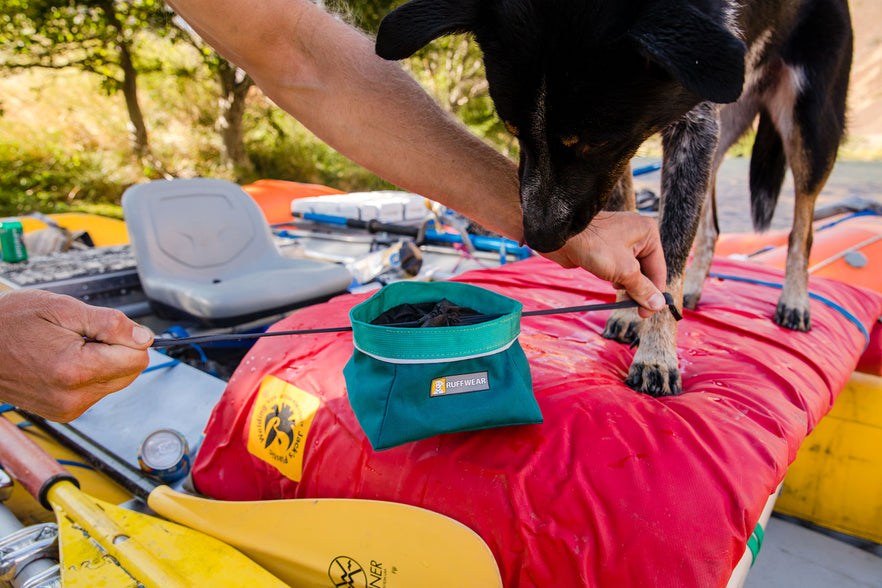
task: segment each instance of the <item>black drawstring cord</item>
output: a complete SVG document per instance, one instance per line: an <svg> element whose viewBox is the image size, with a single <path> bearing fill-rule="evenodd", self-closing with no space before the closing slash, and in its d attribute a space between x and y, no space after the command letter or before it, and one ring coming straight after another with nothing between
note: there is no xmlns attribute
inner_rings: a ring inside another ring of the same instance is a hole
<svg viewBox="0 0 882 588"><path fill-rule="evenodd" d="M253 333L227 334L217 334L177 338L156 338L150 347L157 348L164 348L174 346L238 340L277 336L347 332L352 330L352 326ZM522 312L522 317L527 317L569 313L634 308L640 306L632 300L624 300L616 302L529 311ZM460 319L462 325L473 324L495 319L504 315L481 314L464 317ZM669 293L664 293L665 301L673 316L678 321L683 318L672 297ZM417 327L417 321L406 322L384 325L391 327Z"/></svg>

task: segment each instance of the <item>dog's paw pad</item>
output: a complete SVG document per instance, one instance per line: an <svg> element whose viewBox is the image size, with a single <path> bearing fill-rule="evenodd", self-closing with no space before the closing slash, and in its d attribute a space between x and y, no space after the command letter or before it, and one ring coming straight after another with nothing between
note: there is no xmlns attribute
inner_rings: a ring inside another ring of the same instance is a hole
<svg viewBox="0 0 882 588"><path fill-rule="evenodd" d="M603 333L604 338L633 346L639 342L639 336L640 322L622 320L611 317L606 324Z"/></svg>
<svg viewBox="0 0 882 588"><path fill-rule="evenodd" d="M811 330L811 325L810 312L808 309L796 308L791 308L782 304L778 304L774 318L774 322L779 325L790 330L806 332Z"/></svg>
<svg viewBox="0 0 882 588"><path fill-rule="evenodd" d="M634 363L631 367L625 383L634 390L655 397L672 396L681 394L683 390L679 369L655 365L648 365L640 363Z"/></svg>

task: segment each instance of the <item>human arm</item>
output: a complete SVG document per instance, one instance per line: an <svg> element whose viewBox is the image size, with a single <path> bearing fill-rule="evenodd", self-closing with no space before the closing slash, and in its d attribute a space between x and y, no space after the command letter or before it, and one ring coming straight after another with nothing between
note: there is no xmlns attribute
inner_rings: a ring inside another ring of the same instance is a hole
<svg viewBox="0 0 882 588"><path fill-rule="evenodd" d="M233 63L247 71L266 95L337 151L403 189L426 196L513 240L524 239L516 165L466 130L456 119L444 112L422 88L395 63L376 57L372 40L306 0L166 0L207 42ZM624 286L637 302L649 309L651 297L664 287L664 263L655 226L625 213L607 214L548 257L565 265L578 265L600 277Z"/></svg>
<svg viewBox="0 0 882 588"><path fill-rule="evenodd" d="M55 421L66 422L74 419L101 398L128 385L148 366L147 348L152 341L152 334L126 317L118 310L87 305L74 298L39 290L15 290L0 294L0 400Z"/></svg>

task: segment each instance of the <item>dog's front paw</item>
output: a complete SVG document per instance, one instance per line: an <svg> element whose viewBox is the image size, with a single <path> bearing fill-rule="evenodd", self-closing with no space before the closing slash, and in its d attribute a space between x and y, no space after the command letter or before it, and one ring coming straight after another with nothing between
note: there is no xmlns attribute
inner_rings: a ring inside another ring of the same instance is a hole
<svg viewBox="0 0 882 588"><path fill-rule="evenodd" d="M606 323L603 333L604 338L627 344L633 346L639 342L639 333L641 320L635 310L617 310L612 313Z"/></svg>
<svg viewBox="0 0 882 588"><path fill-rule="evenodd" d="M776 308L774 322L779 325L790 330L806 332L811 329L811 325L810 312L808 308L800 308L788 307L784 302L779 302Z"/></svg>
<svg viewBox="0 0 882 588"><path fill-rule="evenodd" d="M656 397L679 395L683 392L681 377L677 367L639 363L635 362L631 366L628 376L625 381L628 386L636 391Z"/></svg>

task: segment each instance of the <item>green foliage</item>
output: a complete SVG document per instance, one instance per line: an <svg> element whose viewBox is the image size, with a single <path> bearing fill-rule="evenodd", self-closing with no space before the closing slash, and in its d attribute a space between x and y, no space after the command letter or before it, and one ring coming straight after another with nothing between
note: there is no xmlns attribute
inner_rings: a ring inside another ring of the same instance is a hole
<svg viewBox="0 0 882 588"><path fill-rule="evenodd" d="M490 142L506 155L515 156L517 152L517 141L505 128L498 116L488 90L480 49L470 37L461 35L439 38L402 64L438 102L443 108L463 121L474 133Z"/></svg>
<svg viewBox="0 0 882 588"><path fill-rule="evenodd" d="M253 101L246 115L245 125L248 130L245 143L255 168L245 180L250 181L262 178L270 178L328 185L343 191L362 191L394 188L390 184L345 158L317 138L295 120L261 97Z"/></svg>
<svg viewBox="0 0 882 588"><path fill-rule="evenodd" d="M0 11L0 42L12 54L4 65L9 68L43 67L56 69L74 67L103 76L105 89L109 92L116 91L122 82L118 69L118 44L130 42L138 31L149 28L159 34L165 33L171 25L171 14L162 3L154 0L6 0Z"/></svg>
<svg viewBox="0 0 882 588"><path fill-rule="evenodd" d="M498 117L488 91L480 49L468 35L458 35L439 39L431 43L402 64L439 103L444 109L460 118L471 130L495 146L506 155L515 156L517 152L517 142L505 129ZM406 0L326 0L317 2L331 11L342 15L348 22L372 34L376 32L383 17Z"/></svg>
<svg viewBox="0 0 882 588"><path fill-rule="evenodd" d="M0 142L0 216L18 215L37 210L44 212L62 212L94 209L93 205L107 201L107 194L118 189L103 175L100 156L93 152L70 153L60 151L57 144L48 148L11 142L4 138ZM112 208L104 211L112 213Z"/></svg>
<svg viewBox="0 0 882 588"><path fill-rule="evenodd" d="M343 15L347 21L369 33L376 33L382 18L398 5L402 4L405 0L317 0L317 4L323 5L330 12Z"/></svg>
<svg viewBox="0 0 882 588"><path fill-rule="evenodd" d="M343 158L257 92L252 91L245 117L245 145L254 169L238 179L221 161L221 143L214 126L217 119L217 81L224 64L215 53L171 24L171 14L160 1L146 0L5 0L0 7L0 69L5 68L9 85L0 88L0 214L20 214L30 211L94 210L104 202L115 215L122 192L133 183L159 177L166 171L183 176L202 175L249 182L263 177L324 184L348 191L391 188L390 184ZM440 39L403 64L446 109L508 154L517 147L498 119L486 89L479 49L464 36ZM99 87L110 97L122 82L115 46L122 41L129 47L139 73L138 92L150 131L151 151L165 168L160 171L131 156L125 139L127 120L122 100L93 93ZM382 17L403 0L379 1L326 0L323 5L369 32L375 31ZM88 85L72 78L52 76L58 84L39 83L30 91L18 71L33 71L33 66L49 71L74 69L100 75L101 83Z"/></svg>

